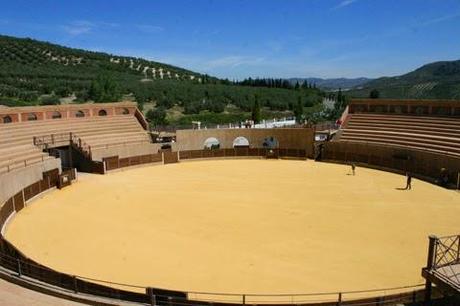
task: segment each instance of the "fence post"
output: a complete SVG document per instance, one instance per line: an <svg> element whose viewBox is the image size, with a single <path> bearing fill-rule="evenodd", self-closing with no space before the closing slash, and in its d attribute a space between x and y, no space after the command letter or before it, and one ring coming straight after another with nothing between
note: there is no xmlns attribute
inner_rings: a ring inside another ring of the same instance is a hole
<svg viewBox="0 0 460 306"><path fill-rule="evenodd" d="M460 235L458 235L457 238L457 263L460 263Z"/></svg>
<svg viewBox="0 0 460 306"><path fill-rule="evenodd" d="M23 276L22 275L22 271L21 262L19 258L17 260L18 276L19 277Z"/></svg>
<svg viewBox="0 0 460 306"><path fill-rule="evenodd" d="M437 239L438 238L434 235L430 235L429 238L428 259L427 257L427 267L428 269L432 269L433 268L435 264L434 259L435 261L435 247Z"/></svg>
<svg viewBox="0 0 460 306"><path fill-rule="evenodd" d="M73 280L74 288L74 292L77 293L78 293L78 287L77 280L76 276L72 276Z"/></svg>
<svg viewBox="0 0 460 306"><path fill-rule="evenodd" d="M434 267L436 263L434 262L436 261L435 256L435 250L437 238L435 235L430 235L429 238L428 256L426 269L430 270ZM428 304L431 302L432 286L432 285L431 281L427 278L425 285L425 293L424 302Z"/></svg>
<svg viewBox="0 0 460 306"><path fill-rule="evenodd" d="M458 172L457 181L457 190L460 190L460 172Z"/></svg>
<svg viewBox="0 0 460 306"><path fill-rule="evenodd" d="M146 292L150 299L150 304L151 306L155 306L156 304L156 297L153 293L153 289L151 287L147 287L149 288L146 288Z"/></svg>
<svg viewBox="0 0 460 306"><path fill-rule="evenodd" d="M342 304L342 293L340 293L342 292L338 293L338 297L337 306L341 306Z"/></svg>

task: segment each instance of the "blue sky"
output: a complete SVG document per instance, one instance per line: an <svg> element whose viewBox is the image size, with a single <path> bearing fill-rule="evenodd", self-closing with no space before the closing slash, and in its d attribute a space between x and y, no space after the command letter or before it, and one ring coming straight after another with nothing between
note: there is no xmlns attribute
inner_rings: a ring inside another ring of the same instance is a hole
<svg viewBox="0 0 460 306"><path fill-rule="evenodd" d="M78 0L2 0L0 6L0 34L35 38L73 47L146 58L175 65L224 78L267 77L366 77L390 76L404 73L431 61L460 59L460 0L181 0Z"/></svg>

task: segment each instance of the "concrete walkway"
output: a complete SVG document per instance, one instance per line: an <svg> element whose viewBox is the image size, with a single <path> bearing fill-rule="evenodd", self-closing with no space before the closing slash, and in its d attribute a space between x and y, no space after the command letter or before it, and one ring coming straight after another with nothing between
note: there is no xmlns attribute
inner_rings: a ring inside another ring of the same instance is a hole
<svg viewBox="0 0 460 306"><path fill-rule="evenodd" d="M31 290L22 287L8 282L0 278L0 305L15 306L31 305L38 306L80 306L85 305L79 303L73 302L47 295Z"/></svg>

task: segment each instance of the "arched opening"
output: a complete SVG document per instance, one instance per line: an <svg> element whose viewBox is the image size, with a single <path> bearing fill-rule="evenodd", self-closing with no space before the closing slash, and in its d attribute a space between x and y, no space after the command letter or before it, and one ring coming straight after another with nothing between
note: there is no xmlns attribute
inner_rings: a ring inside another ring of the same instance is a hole
<svg viewBox="0 0 460 306"><path fill-rule="evenodd" d="M62 116L60 112L56 111L54 111L52 115L52 119L58 119L62 118Z"/></svg>
<svg viewBox="0 0 460 306"><path fill-rule="evenodd" d="M218 139L214 137L209 137L211 138L206 139L204 143L204 149L219 149L220 147L220 143Z"/></svg>
<svg viewBox="0 0 460 306"><path fill-rule="evenodd" d="M98 116L107 116L107 111L103 109L102 109L98 111Z"/></svg>
<svg viewBox="0 0 460 306"><path fill-rule="evenodd" d="M85 117L85 115L83 111L80 110L75 113L75 117L82 118L80 117Z"/></svg>
<svg viewBox="0 0 460 306"><path fill-rule="evenodd" d="M279 143L277 139L272 136L265 138L262 145L263 145L264 148L270 149L274 149L279 147Z"/></svg>
<svg viewBox="0 0 460 306"><path fill-rule="evenodd" d="M130 113L129 109L125 108L123 108L122 113L124 115L129 115Z"/></svg>
<svg viewBox="0 0 460 306"><path fill-rule="evenodd" d="M233 147L236 148L249 148L249 140L244 137L240 136L240 137L235 138L233 142Z"/></svg>
<svg viewBox="0 0 460 306"><path fill-rule="evenodd" d="M12 122L12 118L8 115L4 117L3 118L3 123L11 123Z"/></svg>
<svg viewBox="0 0 460 306"><path fill-rule="evenodd" d="M28 122L29 121L33 121L37 120L37 115L34 113L29 113L27 117Z"/></svg>
<svg viewBox="0 0 460 306"><path fill-rule="evenodd" d="M171 144L165 144L161 146L161 150L170 151L172 150L172 148Z"/></svg>

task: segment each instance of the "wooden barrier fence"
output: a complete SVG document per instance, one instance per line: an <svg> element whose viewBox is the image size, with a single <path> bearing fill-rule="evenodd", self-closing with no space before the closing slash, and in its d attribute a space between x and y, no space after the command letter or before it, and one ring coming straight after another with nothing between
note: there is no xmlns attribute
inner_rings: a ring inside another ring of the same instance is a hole
<svg viewBox="0 0 460 306"><path fill-rule="evenodd" d="M449 178L449 184L457 186L460 170L460 158L450 155L441 154L408 148L382 145L367 143L358 143L352 142L341 141L325 143L320 149L320 160L333 161L344 163L356 163L375 168L402 174L408 172L425 180L432 182L436 182L440 177L443 168L447 171Z"/></svg>
<svg viewBox="0 0 460 306"><path fill-rule="evenodd" d="M306 150L302 149L276 149L254 148L236 148L232 149L217 149L195 150L179 151L177 152L165 151L154 154L135 156L124 158L120 158L117 156L108 157L104 158L105 168L108 171L131 166L150 163L162 163L166 164L179 162L180 160L209 158L242 157L270 157L293 158L306 159Z"/></svg>
<svg viewBox="0 0 460 306"><path fill-rule="evenodd" d="M342 292L295 294L269 294L265 295L251 294L239 294L192 292L162 289L125 284L114 283L109 281L92 279L81 276L67 274L51 269L36 262L27 257L0 235L0 268L16 275L17 281L25 276L57 287L64 291L59 294L64 295L71 293L84 293L86 298L91 299L87 295L114 299L120 301L141 303L156 306L185 306L189 305L198 306L228 306L238 304L259 304L283 306L293 305L340 306L351 305L372 306L395 305L402 303L412 303L422 301L424 296L424 291L420 285L370 290ZM0 228L3 228L4 224L12 214L23 209L27 200L57 185L60 173L56 169L45 173L42 180L26 187L0 206ZM235 156L262 156L273 153L283 156L305 158L305 150L281 150L273 151L262 149L247 149L238 149L207 150L171 152L167 158L174 162L179 154L181 158L201 158ZM159 161L159 156L155 156L124 159L113 158L106 163L109 167L127 164L135 164L142 161L148 162Z"/></svg>

